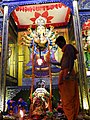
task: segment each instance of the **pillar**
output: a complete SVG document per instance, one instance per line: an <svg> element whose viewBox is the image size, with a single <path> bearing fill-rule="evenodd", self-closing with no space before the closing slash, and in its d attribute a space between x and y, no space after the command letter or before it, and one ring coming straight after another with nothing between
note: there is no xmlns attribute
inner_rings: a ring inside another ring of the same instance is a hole
<svg viewBox="0 0 90 120"><path fill-rule="evenodd" d="M84 60L84 56L82 44L82 33L80 23L78 9L78 4L77 0L74 0L73 3L73 14L74 28L75 37L76 43L78 50L79 54L78 55L78 61L79 75L79 80L80 90L81 104L82 112L84 109L84 97L86 100L88 105L88 109L90 109L89 98L87 86L86 75L86 70Z"/></svg>
<svg viewBox="0 0 90 120"><path fill-rule="evenodd" d="M3 23L2 38L2 45L1 60L1 90L2 98L1 96L2 108L3 113L5 110L5 104L6 90L6 79L7 65L7 58L8 44L8 6L4 6L4 10Z"/></svg>

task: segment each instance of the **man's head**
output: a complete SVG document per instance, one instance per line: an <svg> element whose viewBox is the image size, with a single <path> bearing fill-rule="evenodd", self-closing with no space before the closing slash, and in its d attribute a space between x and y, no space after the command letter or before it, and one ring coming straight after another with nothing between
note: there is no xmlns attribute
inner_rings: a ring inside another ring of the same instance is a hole
<svg viewBox="0 0 90 120"><path fill-rule="evenodd" d="M57 44L62 50L63 46L67 43L66 42L63 36L60 36L56 39L55 44Z"/></svg>

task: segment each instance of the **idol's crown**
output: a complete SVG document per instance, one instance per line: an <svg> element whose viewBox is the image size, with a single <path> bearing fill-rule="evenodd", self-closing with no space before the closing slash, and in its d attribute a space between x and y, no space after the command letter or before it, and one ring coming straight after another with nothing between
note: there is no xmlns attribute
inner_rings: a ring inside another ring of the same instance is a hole
<svg viewBox="0 0 90 120"><path fill-rule="evenodd" d="M44 17L40 16L36 19L35 24L39 26L40 25L45 25L46 23L46 19Z"/></svg>

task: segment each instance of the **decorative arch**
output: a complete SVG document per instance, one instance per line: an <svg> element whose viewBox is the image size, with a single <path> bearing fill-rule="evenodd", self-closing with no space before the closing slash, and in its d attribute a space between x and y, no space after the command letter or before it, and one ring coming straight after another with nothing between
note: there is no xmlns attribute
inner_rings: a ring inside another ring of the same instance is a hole
<svg viewBox="0 0 90 120"><path fill-rule="evenodd" d="M73 11L73 1L77 1L76 0L52 0L54 1L50 0L32 0L34 1L30 0L32 1L28 0L27 1L23 0L12 0L14 1L8 0L2 0L1 5L1 6L6 7L8 7L8 13L7 11L4 15L5 18L3 22L4 22L3 29L4 29L4 30L3 33L3 49L4 47L3 51L2 62L3 60L2 69L2 83L4 91L5 93L5 79L6 81L5 74L6 76L5 71L6 64L5 59L7 54L6 50L7 52L7 46L8 38L7 40L8 36L7 34L8 30L8 19L12 11L18 6L26 5L31 4L29 5L40 4L51 3L60 2L64 4L70 8L72 13L73 13L74 10L75 20L75 24L76 30L75 28L76 37L77 43L78 41L79 51L80 56L79 60L81 60L81 63L79 67L80 69L81 74L82 72L81 79L82 80L85 82L86 81L82 78L86 78L85 77L83 73L84 73L82 66L83 66L83 56L81 54L82 48L80 47L82 47L80 43L81 42L80 31L79 20L76 18L78 18L78 14L76 13L78 13L77 6L74 7L76 7ZM86 10L87 7L89 12L90 6L89 8L90 4L89 0L83 0L81 3L81 0L78 1L79 0L77 0L78 2L80 5L79 9ZM2 94L4 99L5 99L5 98L4 94ZM3 110L5 109L5 105L3 109ZM7 28L5 30L4 28ZM2 101L5 102L5 100ZM84 86L83 83L82 85ZM83 109L83 104L82 107ZM5 63L5 67L4 65ZM82 16L82 13L81 14ZM89 101L88 102L89 104Z"/></svg>
<svg viewBox="0 0 90 120"><path fill-rule="evenodd" d="M14 1L8 0L10 1L6 0L3 0L2 7L4 5L8 5L9 11L8 9L8 13L9 17L11 13L16 7L24 5L28 5L31 4L29 5L42 4L51 3L60 2L64 4L72 10L70 11L73 11L73 7L72 2L74 0L52 0L54 1L50 0L32 0L34 1L26 0L28 1L20 0L12 0Z"/></svg>

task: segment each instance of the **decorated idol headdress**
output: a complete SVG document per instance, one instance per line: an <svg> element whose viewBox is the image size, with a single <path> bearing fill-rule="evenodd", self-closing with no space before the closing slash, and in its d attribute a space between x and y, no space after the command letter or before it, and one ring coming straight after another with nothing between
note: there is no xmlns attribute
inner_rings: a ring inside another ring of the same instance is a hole
<svg viewBox="0 0 90 120"><path fill-rule="evenodd" d="M44 17L40 16L36 19L35 23L36 25L41 26L46 24L46 19Z"/></svg>

